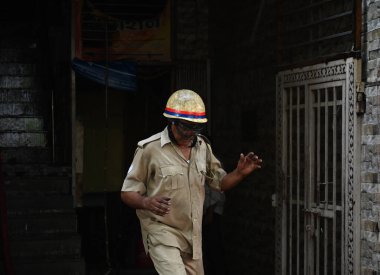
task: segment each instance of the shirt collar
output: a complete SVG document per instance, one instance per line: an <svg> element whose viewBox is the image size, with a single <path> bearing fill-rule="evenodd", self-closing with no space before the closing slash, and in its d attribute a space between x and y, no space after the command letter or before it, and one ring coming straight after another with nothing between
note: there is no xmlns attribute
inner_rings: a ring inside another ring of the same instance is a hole
<svg viewBox="0 0 380 275"><path fill-rule="evenodd" d="M168 131L168 127L164 127L166 128L162 131L161 136L161 147L162 147L167 144L171 142Z"/></svg>
<svg viewBox="0 0 380 275"><path fill-rule="evenodd" d="M172 142L171 141L169 135L168 127L170 127L171 126L167 126L161 133L161 147L162 147L167 144ZM197 137L196 136L197 141L195 145L195 147L198 147L201 143L200 139Z"/></svg>

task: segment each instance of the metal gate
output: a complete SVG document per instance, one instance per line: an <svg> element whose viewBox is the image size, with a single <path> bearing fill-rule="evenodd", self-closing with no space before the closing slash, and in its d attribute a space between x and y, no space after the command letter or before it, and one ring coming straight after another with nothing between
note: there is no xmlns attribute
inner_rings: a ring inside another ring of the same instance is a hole
<svg viewBox="0 0 380 275"><path fill-rule="evenodd" d="M355 164L356 137L354 127L356 123L355 106L356 84L355 80L358 74L357 63L353 58L279 73L277 81L277 115L277 157L278 172L277 197L277 259L276 274L287 275L305 274L309 275L356 274L354 260L356 258L354 248L357 238L354 231L359 227L355 218L359 201L356 197L355 186L356 177L354 172Z"/></svg>

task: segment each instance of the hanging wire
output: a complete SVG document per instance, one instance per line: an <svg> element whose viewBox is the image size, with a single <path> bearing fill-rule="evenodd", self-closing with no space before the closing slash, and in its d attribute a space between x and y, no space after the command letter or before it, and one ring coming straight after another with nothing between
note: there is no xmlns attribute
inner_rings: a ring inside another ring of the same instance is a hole
<svg viewBox="0 0 380 275"><path fill-rule="evenodd" d="M108 142L108 89L109 67L109 60L108 37L108 21L106 18L105 25L105 49L106 53L105 80L105 134L104 157L104 179L105 185L107 184L107 180L108 170L107 164ZM107 190L107 186L104 187L104 215L105 237L105 247L107 270L104 275L107 275L111 273L112 269L110 261L109 244L108 218L108 211Z"/></svg>

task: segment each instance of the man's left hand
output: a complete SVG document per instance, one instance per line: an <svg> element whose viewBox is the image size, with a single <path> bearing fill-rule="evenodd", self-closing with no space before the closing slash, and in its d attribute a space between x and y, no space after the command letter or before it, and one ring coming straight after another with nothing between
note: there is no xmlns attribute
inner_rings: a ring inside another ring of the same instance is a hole
<svg viewBox="0 0 380 275"><path fill-rule="evenodd" d="M255 170L261 168L262 160L256 155L252 152L251 152L244 156L244 154L240 154L240 156L237 167L237 171L243 175L244 177L248 175Z"/></svg>

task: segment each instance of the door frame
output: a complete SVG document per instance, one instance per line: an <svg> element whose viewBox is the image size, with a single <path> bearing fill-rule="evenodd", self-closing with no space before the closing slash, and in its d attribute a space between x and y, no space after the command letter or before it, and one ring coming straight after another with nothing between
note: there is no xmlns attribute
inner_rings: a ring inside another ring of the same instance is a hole
<svg viewBox="0 0 380 275"><path fill-rule="evenodd" d="M344 124L345 138L343 141L346 155L346 161L343 168L342 175L345 184L344 205L344 209L343 218L346 231L343 233L344 245L343 251L344 255L343 264L344 269L342 274L360 274L360 157L361 117L355 114L357 93L362 89L361 80L361 59L348 58L344 60L338 60L306 67L279 72L276 78L276 186L275 202L273 206L276 206L276 226L275 231L276 237L275 246L276 256L275 263L276 261L275 275L287 275L287 241L286 184L284 176L284 170L287 158L284 154L285 139L284 129L285 125L283 92L286 87L302 84L308 86L326 82L339 81L345 80L345 90L343 98L345 102Z"/></svg>

